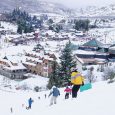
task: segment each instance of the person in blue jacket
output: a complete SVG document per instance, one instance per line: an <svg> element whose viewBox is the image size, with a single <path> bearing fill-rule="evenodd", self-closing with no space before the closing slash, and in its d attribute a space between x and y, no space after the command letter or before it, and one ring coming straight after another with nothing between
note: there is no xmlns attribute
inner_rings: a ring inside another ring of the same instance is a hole
<svg viewBox="0 0 115 115"><path fill-rule="evenodd" d="M30 97L28 101L28 106L29 104L28 109L31 109L31 106L33 102L32 98Z"/></svg>
<svg viewBox="0 0 115 115"><path fill-rule="evenodd" d="M50 101L50 105L56 104L57 102L57 98L60 94L60 93L59 89L55 86L53 86L50 92L49 96L53 95L52 96Z"/></svg>

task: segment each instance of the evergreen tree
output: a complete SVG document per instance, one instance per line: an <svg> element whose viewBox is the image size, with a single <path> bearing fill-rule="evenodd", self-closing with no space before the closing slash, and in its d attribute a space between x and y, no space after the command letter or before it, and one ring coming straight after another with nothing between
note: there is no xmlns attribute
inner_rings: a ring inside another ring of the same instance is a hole
<svg viewBox="0 0 115 115"><path fill-rule="evenodd" d="M60 57L61 63L60 71L62 83L62 85L66 85L65 84L70 82L71 73L71 69L72 67L76 67L76 62L74 60L72 53L71 45L72 45L70 41L66 44L66 45L62 52Z"/></svg>
<svg viewBox="0 0 115 115"><path fill-rule="evenodd" d="M21 25L18 25L17 33L22 34L23 28Z"/></svg>
<svg viewBox="0 0 115 115"><path fill-rule="evenodd" d="M50 19L48 20L49 24L53 24L53 19Z"/></svg>
<svg viewBox="0 0 115 115"><path fill-rule="evenodd" d="M51 26L49 26L49 30L53 30L55 29Z"/></svg>
<svg viewBox="0 0 115 115"><path fill-rule="evenodd" d="M49 81L47 86L49 90L53 85L57 85L55 86L60 87L61 81L61 77L59 75L59 66L56 61L55 61L52 68L53 68L53 70L49 77Z"/></svg>
<svg viewBox="0 0 115 115"><path fill-rule="evenodd" d="M89 30L89 26L90 22L87 18L86 20L76 20L74 21L75 25L75 29L77 30L84 31L82 30L88 31Z"/></svg>

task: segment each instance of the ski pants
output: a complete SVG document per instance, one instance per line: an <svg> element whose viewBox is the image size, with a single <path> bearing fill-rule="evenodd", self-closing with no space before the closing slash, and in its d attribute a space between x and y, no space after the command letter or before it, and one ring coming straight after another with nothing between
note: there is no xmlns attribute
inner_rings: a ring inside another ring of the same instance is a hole
<svg viewBox="0 0 115 115"><path fill-rule="evenodd" d="M52 96L50 101L50 105L58 103L57 102L57 96Z"/></svg>
<svg viewBox="0 0 115 115"><path fill-rule="evenodd" d="M76 98L77 97L77 93L80 88L81 85L74 85L72 88L72 98Z"/></svg>
<svg viewBox="0 0 115 115"><path fill-rule="evenodd" d="M68 99L69 97L69 93L66 93L65 95L65 99Z"/></svg>

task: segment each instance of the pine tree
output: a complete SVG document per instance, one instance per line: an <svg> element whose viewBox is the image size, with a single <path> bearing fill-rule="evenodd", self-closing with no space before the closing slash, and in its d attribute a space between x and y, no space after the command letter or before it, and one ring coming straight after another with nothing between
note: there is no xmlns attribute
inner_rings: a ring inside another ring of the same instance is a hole
<svg viewBox="0 0 115 115"><path fill-rule="evenodd" d="M51 19L48 20L49 24L53 24L53 20Z"/></svg>
<svg viewBox="0 0 115 115"><path fill-rule="evenodd" d="M88 31L89 30L89 26L90 22L87 18L86 20L75 20L74 24L75 22L75 29L77 30L84 31L82 30Z"/></svg>
<svg viewBox="0 0 115 115"><path fill-rule="evenodd" d="M61 75L62 85L66 85L65 84L70 82L71 72L71 68L76 66L76 61L75 63L72 53L71 44L70 40L66 45L62 52L60 58L61 61L60 65L61 63L60 71Z"/></svg>
<svg viewBox="0 0 115 115"><path fill-rule="evenodd" d="M49 90L53 85L57 85L55 86L60 87L61 81L61 79L59 75L59 66L56 61L55 61L52 68L53 68L53 70L49 77L49 81L47 86Z"/></svg>
<svg viewBox="0 0 115 115"><path fill-rule="evenodd" d="M23 28L23 26L21 24L19 25L18 26L17 32L20 34L22 34Z"/></svg>

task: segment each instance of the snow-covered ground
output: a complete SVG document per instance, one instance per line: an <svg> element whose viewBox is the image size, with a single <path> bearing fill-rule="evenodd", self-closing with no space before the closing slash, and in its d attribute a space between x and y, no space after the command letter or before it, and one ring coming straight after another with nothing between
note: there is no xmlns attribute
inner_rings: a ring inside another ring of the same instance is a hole
<svg viewBox="0 0 115 115"><path fill-rule="evenodd" d="M14 32L17 32L17 25L12 24L8 22L2 22L1 20L1 27L4 27L4 29L11 30ZM2 29L3 31L3 28ZM0 28L0 30L1 30L1 29Z"/></svg>
<svg viewBox="0 0 115 115"><path fill-rule="evenodd" d="M78 94L78 98L76 99L72 99L70 95L70 98L67 100L64 99L65 92L64 94L64 88L60 88L61 95L58 97L56 105L49 106L50 100L51 97L45 99L45 93L48 97L50 91L35 92L29 91L23 91L9 90L9 92L4 91L0 89L0 108L1 106L0 113L2 115L38 115L36 114L44 115L48 114L53 115L60 115L64 114L68 115L72 114L85 115L115 115L115 109L114 111L115 104L114 100L115 94L114 90L115 88L115 83L109 84L106 83L108 82L98 82L92 85L92 89L83 92L79 92ZM26 106L28 106L28 100L31 96L34 101L32 105L32 109L30 110L26 110ZM10 112L10 108L12 107L13 111L13 113ZM37 98L40 97L40 99Z"/></svg>
<svg viewBox="0 0 115 115"><path fill-rule="evenodd" d="M1 56L8 55L6 56L15 55L24 54L26 50L27 52L28 50L28 52L32 50L34 46L30 45L32 46L21 45L17 45L19 46L11 46L6 48L0 49L0 54Z"/></svg>
<svg viewBox="0 0 115 115"><path fill-rule="evenodd" d="M101 82L93 83L93 85L92 89L83 92L79 92L78 98L73 100L70 96L70 99L66 100L64 98L64 88L60 88L61 95L58 99L58 103L56 105L50 106L49 105L50 99L51 97L45 99L45 94L47 94L48 95L50 91L49 90L40 92L35 92L34 89L36 86L41 87L45 89L48 82L48 78L44 78L39 76L34 76L25 80L21 81L14 81L9 79L2 76L0 76L0 107L1 107L0 111L0 115L38 115L36 114L44 115L48 114L53 115L60 115L64 114L69 115L73 114L84 115L115 115L115 109L114 111L115 104L114 100L115 94L114 90L115 86L115 83L109 84L106 83L108 82L103 82L101 80L102 74L102 72L97 72L98 67L95 66L94 72L95 76L98 76L97 81L101 81ZM4 41L5 37L9 37L7 36L2 36L3 39L0 40L1 48L0 51L0 57L3 58L4 56L8 56L9 61L11 57L16 60L20 61L21 60L25 61L24 54L26 52L27 52L31 51L36 44L32 43L31 44L27 46L28 45L9 46L9 44L5 45L6 44ZM111 43L111 44L115 42L114 38L115 34L115 29L113 25L113 28L103 28L93 29L89 31L89 34L94 37L103 42L108 44ZM41 45L43 45L46 51L54 52L58 58L61 50L69 40L64 40L66 41L55 42L57 41L49 41L41 42ZM14 32L16 32L18 26L7 23L1 22L1 26L7 27L4 29L13 29ZM26 110L27 103L30 96L34 101L33 105L31 110ZM83 39L79 39L75 41L72 41L73 44L78 45L82 44L87 41ZM57 22L65 17L60 17L54 20ZM13 113L9 112L11 107L13 108ZM56 53L57 51L58 49L58 53ZM37 98L40 97L40 99Z"/></svg>
<svg viewBox="0 0 115 115"><path fill-rule="evenodd" d="M111 44L115 43L114 36L115 38L115 28L97 28L99 29L95 28L97 29L91 29L89 32L89 36L90 34L93 38L94 37L103 43L107 44Z"/></svg>

